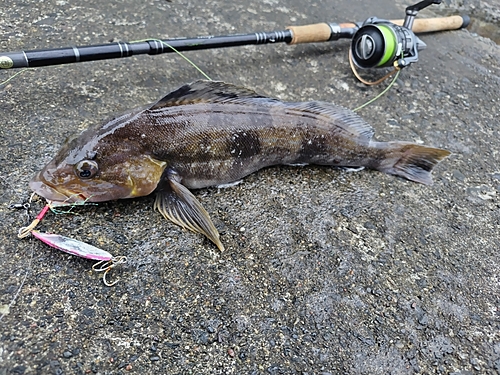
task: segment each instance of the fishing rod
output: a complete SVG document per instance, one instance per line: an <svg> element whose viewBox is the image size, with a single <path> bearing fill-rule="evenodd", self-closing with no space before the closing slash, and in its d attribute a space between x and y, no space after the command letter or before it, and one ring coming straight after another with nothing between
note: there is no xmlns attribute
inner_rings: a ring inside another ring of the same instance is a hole
<svg viewBox="0 0 500 375"><path fill-rule="evenodd" d="M418 51L425 48L425 44L414 33L419 33L461 29L468 26L471 19L467 16L456 16L415 20L417 12L432 4L440 4L442 0L424 0L406 8L406 17L402 20L385 20L372 17L363 22L351 23L323 23L300 26L291 26L282 31L262 32L221 36L201 36L193 38L179 38L162 40L154 39L137 42L120 42L105 44L38 50L19 51L8 53L0 53L0 69L29 68L83 62L127 57L143 54L154 55L179 51L188 51L283 42L291 45L295 44L334 41L340 39L352 39L351 52L353 62L360 68L378 68L394 65L401 69L418 60Z"/></svg>

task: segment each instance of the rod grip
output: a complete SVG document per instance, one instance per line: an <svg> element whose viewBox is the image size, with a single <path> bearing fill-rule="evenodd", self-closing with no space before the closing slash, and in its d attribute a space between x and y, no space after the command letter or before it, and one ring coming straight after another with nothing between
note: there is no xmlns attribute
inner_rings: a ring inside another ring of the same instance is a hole
<svg viewBox="0 0 500 375"><path fill-rule="evenodd" d="M412 31L415 33L421 33L441 31L450 30L454 30L464 28L468 26L470 19L468 16L461 16L457 15L455 16L443 17L439 18L415 19L413 24ZM391 22L402 27L404 20L400 19L401 20L391 20Z"/></svg>
<svg viewBox="0 0 500 375"><path fill-rule="evenodd" d="M412 31L416 33L421 33L460 29L468 26L470 21L470 17L457 15L448 17L421 19L415 19L413 24ZM314 24L299 26L289 26L285 28L292 32L292 41L287 44L311 43L318 42L325 42L331 40L332 36L332 30L330 25L326 23L317 23L319 24ZM345 29L355 28L358 26L353 23L344 23L340 24L334 24L340 28L340 30ZM402 26L404 22L403 18L398 20L391 20L392 23Z"/></svg>
<svg viewBox="0 0 500 375"><path fill-rule="evenodd" d="M300 26L289 26L285 28L292 32L292 40L289 44L311 43L318 42L324 42L329 40L332 32L330 26L326 23L319 23L315 24Z"/></svg>

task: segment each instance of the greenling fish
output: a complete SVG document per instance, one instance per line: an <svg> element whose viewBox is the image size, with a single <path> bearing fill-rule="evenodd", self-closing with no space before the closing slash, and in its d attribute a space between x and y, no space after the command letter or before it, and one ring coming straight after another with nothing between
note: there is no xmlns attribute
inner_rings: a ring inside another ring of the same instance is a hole
<svg viewBox="0 0 500 375"><path fill-rule="evenodd" d="M155 208L166 218L183 227L205 235L223 251L218 232L205 209L189 190L234 182L264 167L275 165L311 164L352 167L367 167L425 184L432 184L431 171L436 164L450 154L450 151L404 142L377 142L372 140L373 128L353 112L345 108L324 102L285 102L262 96L250 90L221 82L209 81L196 81L172 92L153 104L133 110L84 131L77 137L67 142L53 159L30 181L30 187L38 194L53 202L98 202L143 196L156 192Z"/></svg>

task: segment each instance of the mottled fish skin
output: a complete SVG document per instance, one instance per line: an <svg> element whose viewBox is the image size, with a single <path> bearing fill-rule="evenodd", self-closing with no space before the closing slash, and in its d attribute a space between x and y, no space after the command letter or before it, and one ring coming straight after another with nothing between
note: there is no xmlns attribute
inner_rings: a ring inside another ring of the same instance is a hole
<svg viewBox="0 0 500 375"><path fill-rule="evenodd" d="M405 142L376 142L372 140L373 128L351 110L325 102L306 102L292 103L264 97L250 90L221 82L197 81L172 92L152 105L132 110L102 125L88 129L63 147L52 161L34 177L30 184L32 189L49 200L97 202L148 195L156 189L158 196L155 205L165 217L186 228L206 235L223 250L218 233L206 212L189 190L233 182L264 167L280 164L312 164L371 168L426 184L432 184L430 172L435 164L449 155L449 151Z"/></svg>

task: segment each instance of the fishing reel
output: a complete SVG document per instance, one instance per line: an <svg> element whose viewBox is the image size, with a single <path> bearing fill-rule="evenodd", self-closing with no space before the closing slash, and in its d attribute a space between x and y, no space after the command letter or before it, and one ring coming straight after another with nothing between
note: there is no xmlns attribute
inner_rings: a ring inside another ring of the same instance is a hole
<svg viewBox="0 0 500 375"><path fill-rule="evenodd" d="M372 17L363 22L353 37L351 45L351 52L352 60L357 67L366 69L371 68L378 68L394 66L398 70L408 66L413 63L418 61L418 52L426 48L426 44L415 35L412 29L415 18L419 11L427 7L432 4L440 4L442 0L424 0L416 4L406 8L406 15L402 26L397 25L387 20Z"/></svg>

